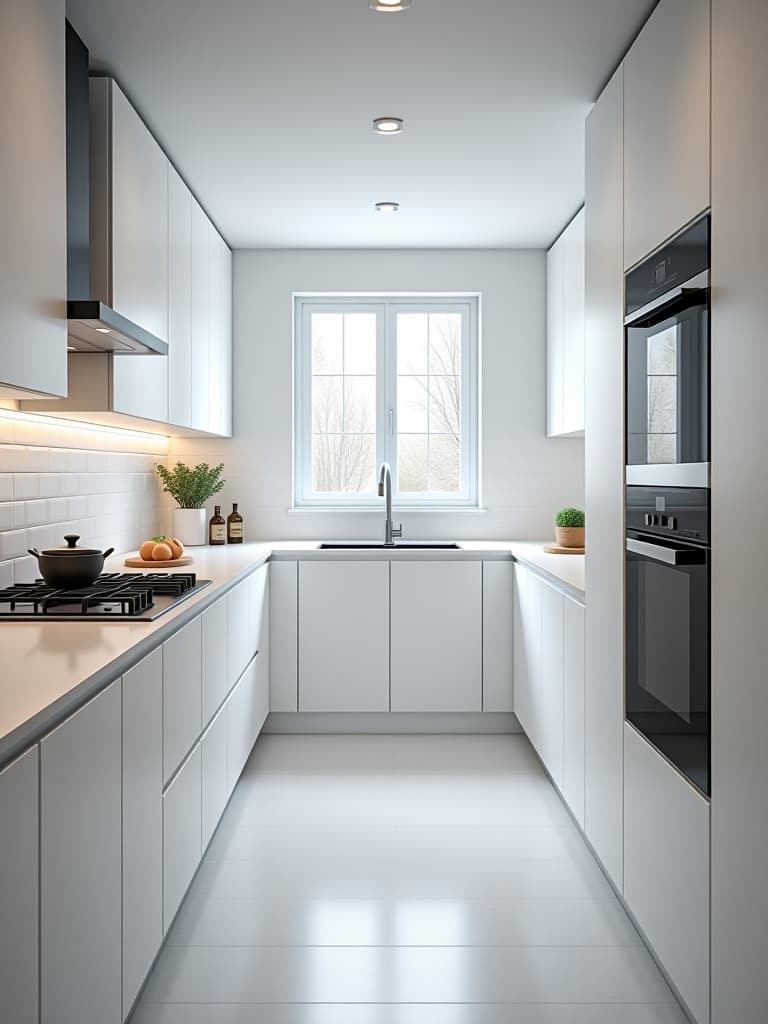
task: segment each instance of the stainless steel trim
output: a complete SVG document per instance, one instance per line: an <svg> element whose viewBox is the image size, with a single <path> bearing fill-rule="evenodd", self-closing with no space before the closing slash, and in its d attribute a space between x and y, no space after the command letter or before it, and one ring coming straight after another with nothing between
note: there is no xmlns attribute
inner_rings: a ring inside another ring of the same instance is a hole
<svg viewBox="0 0 768 1024"><path fill-rule="evenodd" d="M627 551L673 566L679 565L702 564L706 563L706 551L693 547L677 548L656 544L646 541L642 541L627 537L625 545Z"/></svg>
<svg viewBox="0 0 768 1024"><path fill-rule="evenodd" d="M626 484L631 485L669 487L695 487L710 488L710 463L705 461L700 463L646 464L626 465Z"/></svg>
<svg viewBox="0 0 768 1024"><path fill-rule="evenodd" d="M695 291L708 289L710 285L710 271L704 270L679 286L650 301L624 318L624 325L630 325L657 309L681 297L688 291Z"/></svg>

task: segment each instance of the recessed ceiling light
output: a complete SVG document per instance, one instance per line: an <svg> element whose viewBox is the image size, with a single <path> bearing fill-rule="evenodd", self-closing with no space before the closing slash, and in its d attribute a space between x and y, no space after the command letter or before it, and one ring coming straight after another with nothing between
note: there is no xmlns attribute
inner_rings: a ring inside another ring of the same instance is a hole
<svg viewBox="0 0 768 1024"><path fill-rule="evenodd" d="M379 202L375 204L375 207L378 212L387 213L394 213L399 211L399 203L390 201L385 202Z"/></svg>
<svg viewBox="0 0 768 1024"><path fill-rule="evenodd" d="M393 135L403 132L403 119L392 116L382 116L373 119L373 129L377 134L386 135Z"/></svg>
<svg viewBox="0 0 768 1024"><path fill-rule="evenodd" d="M107 334L111 333L111 329L105 328L95 328L96 332L100 333Z"/></svg>
<svg viewBox="0 0 768 1024"><path fill-rule="evenodd" d="M369 5L370 9L380 12L398 12L410 9L412 5L412 0L369 0Z"/></svg>

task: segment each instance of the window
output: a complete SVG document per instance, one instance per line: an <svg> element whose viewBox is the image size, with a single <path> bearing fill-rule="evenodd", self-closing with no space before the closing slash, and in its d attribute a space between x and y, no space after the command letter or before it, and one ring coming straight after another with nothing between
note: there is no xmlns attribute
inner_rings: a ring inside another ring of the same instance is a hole
<svg viewBox="0 0 768 1024"><path fill-rule="evenodd" d="M477 504L478 298L434 295L415 297L296 297L295 505L303 506L361 506L379 504L376 492L379 464L386 460L392 468L394 501L401 506L472 506Z"/></svg>

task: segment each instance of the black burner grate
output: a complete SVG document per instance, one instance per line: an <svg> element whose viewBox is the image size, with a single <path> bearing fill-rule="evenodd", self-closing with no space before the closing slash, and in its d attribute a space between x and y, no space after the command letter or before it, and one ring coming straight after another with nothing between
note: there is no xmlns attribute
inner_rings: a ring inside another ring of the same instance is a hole
<svg viewBox="0 0 768 1024"><path fill-rule="evenodd" d="M30 584L18 584L0 591L0 617L56 617L76 618L82 616L111 617L139 617L154 607L156 597L164 596L167 607L197 587L196 573L159 573L115 573L103 574L92 584L86 587L67 590L53 588L40 579Z"/></svg>

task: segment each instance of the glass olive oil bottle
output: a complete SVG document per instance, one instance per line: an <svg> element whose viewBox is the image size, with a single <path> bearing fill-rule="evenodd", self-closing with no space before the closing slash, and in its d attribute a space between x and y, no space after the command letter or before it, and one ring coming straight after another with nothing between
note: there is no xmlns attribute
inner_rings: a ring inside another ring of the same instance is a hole
<svg viewBox="0 0 768 1024"><path fill-rule="evenodd" d="M214 514L209 521L209 545L224 545L226 542L226 525L225 520L221 514L220 506L216 505L214 510Z"/></svg>
<svg viewBox="0 0 768 1024"><path fill-rule="evenodd" d="M238 511L238 504L233 502L233 510L227 518L227 543L243 543L243 517Z"/></svg>

